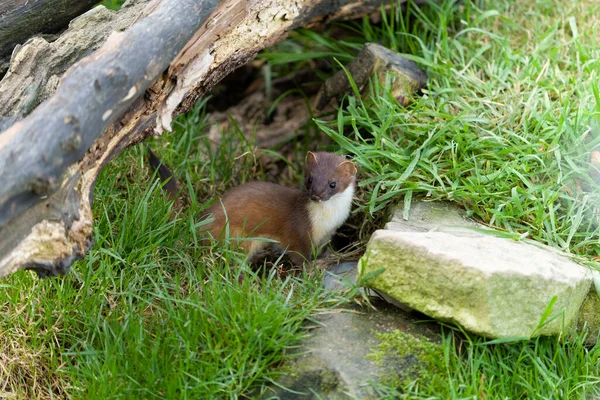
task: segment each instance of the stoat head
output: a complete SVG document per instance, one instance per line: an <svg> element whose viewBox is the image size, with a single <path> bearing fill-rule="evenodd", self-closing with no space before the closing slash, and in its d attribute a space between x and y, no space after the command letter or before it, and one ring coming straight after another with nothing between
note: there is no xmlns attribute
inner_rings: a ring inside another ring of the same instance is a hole
<svg viewBox="0 0 600 400"><path fill-rule="evenodd" d="M343 192L350 186L355 184L357 170L355 164L341 156L332 153L324 152L308 152L306 157L305 180L305 187L308 192L310 200L317 202L323 202L328 200L337 194Z"/></svg>

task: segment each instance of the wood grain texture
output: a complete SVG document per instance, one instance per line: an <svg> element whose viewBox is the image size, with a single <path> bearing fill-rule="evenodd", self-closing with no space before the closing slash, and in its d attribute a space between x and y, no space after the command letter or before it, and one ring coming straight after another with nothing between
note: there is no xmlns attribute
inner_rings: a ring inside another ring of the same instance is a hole
<svg viewBox="0 0 600 400"><path fill-rule="evenodd" d="M98 169L93 168L103 161L102 154L110 154L116 143L109 143L114 129L110 128L163 72L216 6L219 0L167 0L154 3L153 11L132 25L127 31L112 34L100 49L73 66L63 77L54 94L26 117L0 134L0 244L0 276L21 268L33 268L44 274L61 273L75 258L84 254L90 244L91 226L90 196ZM94 170L91 181L85 181L85 175ZM98 141L105 131L108 141ZM82 160L87 153L91 159ZM171 23L177 15L177 24ZM86 165L75 166L81 161Z"/></svg>
<svg viewBox="0 0 600 400"><path fill-rule="evenodd" d="M56 40L50 42L41 37L35 37L14 51L12 57L11 68L0 82L0 132L5 130L18 120L29 114L41 103L52 95L56 90L61 78L68 68L80 60L98 50L113 32L124 31L143 15L144 9L150 5L152 0L140 0L133 2L128 2L117 13L102 7L96 7L70 23L68 29L61 34Z"/></svg>
<svg viewBox="0 0 600 400"><path fill-rule="evenodd" d="M10 56L15 46L23 43L35 34L46 33L57 33L66 27L72 19L93 7L99 1L95 0L1 0L0 5L0 77L6 69Z"/></svg>

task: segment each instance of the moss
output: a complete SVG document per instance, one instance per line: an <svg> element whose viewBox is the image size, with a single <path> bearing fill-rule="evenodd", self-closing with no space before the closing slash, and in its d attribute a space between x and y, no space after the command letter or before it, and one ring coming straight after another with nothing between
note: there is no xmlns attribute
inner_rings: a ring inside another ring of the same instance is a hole
<svg viewBox="0 0 600 400"><path fill-rule="evenodd" d="M412 381L424 379L433 379L441 373L435 361L440 359L443 355L441 345L434 343L422 335L413 335L397 330L387 333L377 333L376 335L380 342L375 351L368 355L367 358L374 361L383 371L380 381L383 384L401 389Z"/></svg>
<svg viewBox="0 0 600 400"><path fill-rule="evenodd" d="M335 391L338 387L340 383L339 377L336 372L330 369L323 369L319 371L320 379L320 387L323 394L326 394L330 392Z"/></svg>
<svg viewBox="0 0 600 400"><path fill-rule="evenodd" d="M276 392L284 398L294 392L307 393L311 391L322 395L326 395L330 398L338 398L337 394L342 393L345 389L343 384L337 371L329 368L318 360L309 357L309 358L287 363L280 367L278 371L282 374L282 378L278 381L281 386L288 388L291 392L282 389Z"/></svg>
<svg viewBox="0 0 600 400"><path fill-rule="evenodd" d="M588 295L582 304L578 318L578 322L577 327L579 332L585 329L588 336L588 340L590 344L596 344L600 334L600 316L599 312L600 308L600 297L593 286L592 287Z"/></svg>

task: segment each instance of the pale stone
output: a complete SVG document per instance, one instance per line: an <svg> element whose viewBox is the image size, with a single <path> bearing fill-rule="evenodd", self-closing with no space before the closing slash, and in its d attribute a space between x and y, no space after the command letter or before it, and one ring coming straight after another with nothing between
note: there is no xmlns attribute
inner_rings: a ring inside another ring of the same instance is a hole
<svg viewBox="0 0 600 400"><path fill-rule="evenodd" d="M361 273L365 274L385 268L384 272L367 282L368 286L386 293L398 301L439 320L453 322L472 332L491 338L526 337L541 335L557 335L569 331L575 324L582 304L589 292L592 279L589 270L546 246L530 244L486 234L482 226L466 219L463 213L448 205L419 202L412 204L409 221L403 221L401 210L386 228L401 229L405 232L388 229L375 232L368 245L366 254L361 261ZM554 296L556 298L549 319L556 318L540 327L539 324Z"/></svg>
<svg viewBox="0 0 600 400"><path fill-rule="evenodd" d="M384 229L399 231L424 232L434 230L436 231L449 232L459 235L466 235L468 236L477 235L477 229L488 229L487 227L472 220L467 217L465 211L448 202L435 202L413 201L411 205L408 219L403 219L404 209L400 208L396 210L391 219L386 225Z"/></svg>
<svg viewBox="0 0 600 400"><path fill-rule="evenodd" d="M415 340L426 338L433 343L440 343L440 327L430 323L419 322L420 318L392 307L375 299L372 304L377 310L366 307L352 306L348 309L325 313L316 317L317 324L294 352L298 355L284 364L280 369L285 372L275 385L260 399L379 399L370 382L383 382L391 370L396 377L408 375L415 365L421 362L416 355L410 354L399 359L386 359L385 365L379 365L370 357L380 343L377 334L388 334L399 331L414 336ZM254 399L259 396L249 396Z"/></svg>

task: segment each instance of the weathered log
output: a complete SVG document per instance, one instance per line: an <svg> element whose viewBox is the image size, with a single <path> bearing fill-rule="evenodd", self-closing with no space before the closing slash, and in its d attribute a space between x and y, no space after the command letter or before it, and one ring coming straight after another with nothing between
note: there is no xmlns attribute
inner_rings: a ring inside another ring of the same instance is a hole
<svg viewBox="0 0 600 400"><path fill-rule="evenodd" d="M126 3L118 13L108 10L103 7L97 7L87 13L83 16L71 21L67 30L53 42L49 42L40 37L32 38L26 45L17 47L12 57L11 67L0 83L0 132L10 127L13 123L29 113L55 92L61 77L71 65L96 51L105 42L112 32L124 31L138 19L150 0L142 0Z"/></svg>
<svg viewBox="0 0 600 400"><path fill-rule="evenodd" d="M412 61L389 49L375 43L367 43L361 51L346 68L347 72L351 75L359 92L364 95L370 79L376 77L383 84L386 78L391 78L391 93L403 106L407 105L410 94L425 87L427 80L426 73ZM322 111L333 97L339 97L352 91L346 72L342 69L325 81L315 101L315 108Z"/></svg>
<svg viewBox="0 0 600 400"><path fill-rule="evenodd" d="M228 0L221 2L211 16L201 24L217 0L154 0L138 21L125 32L112 35L101 48L69 69L54 94L29 115L0 134L0 277L23 268L36 270L40 275L53 275L67 272L72 260L83 255L90 245L92 229L91 200L95 180L102 167L113 157L130 144L141 141L151 132L169 129L173 115L188 110L195 101L227 74L255 57L258 51L283 39L290 30L300 26L309 26L341 18L354 18L381 6L380 0L260 0L250 1Z"/></svg>
<svg viewBox="0 0 600 400"><path fill-rule="evenodd" d="M4 74L8 66L11 53L16 45L21 44L34 35L42 33L50 34L59 32L66 27L73 18L85 12L98 3L98 0L3 0L0 4L0 77Z"/></svg>
<svg viewBox="0 0 600 400"><path fill-rule="evenodd" d="M90 245L91 233L91 218L90 201L92 180L86 180L83 175L91 169L97 172L105 151L111 149L110 143L95 142L104 130L125 112L167 67L216 6L219 0L172 0L155 2L152 12L129 28L126 32L112 34L100 49L80 62L66 74L53 96L39 106L25 119L16 123L0 135L0 248L0 276L23 267L53 274L62 273L75 257L81 256ZM113 137L114 125L104 137ZM171 23L177 15L177 24Z"/></svg>

